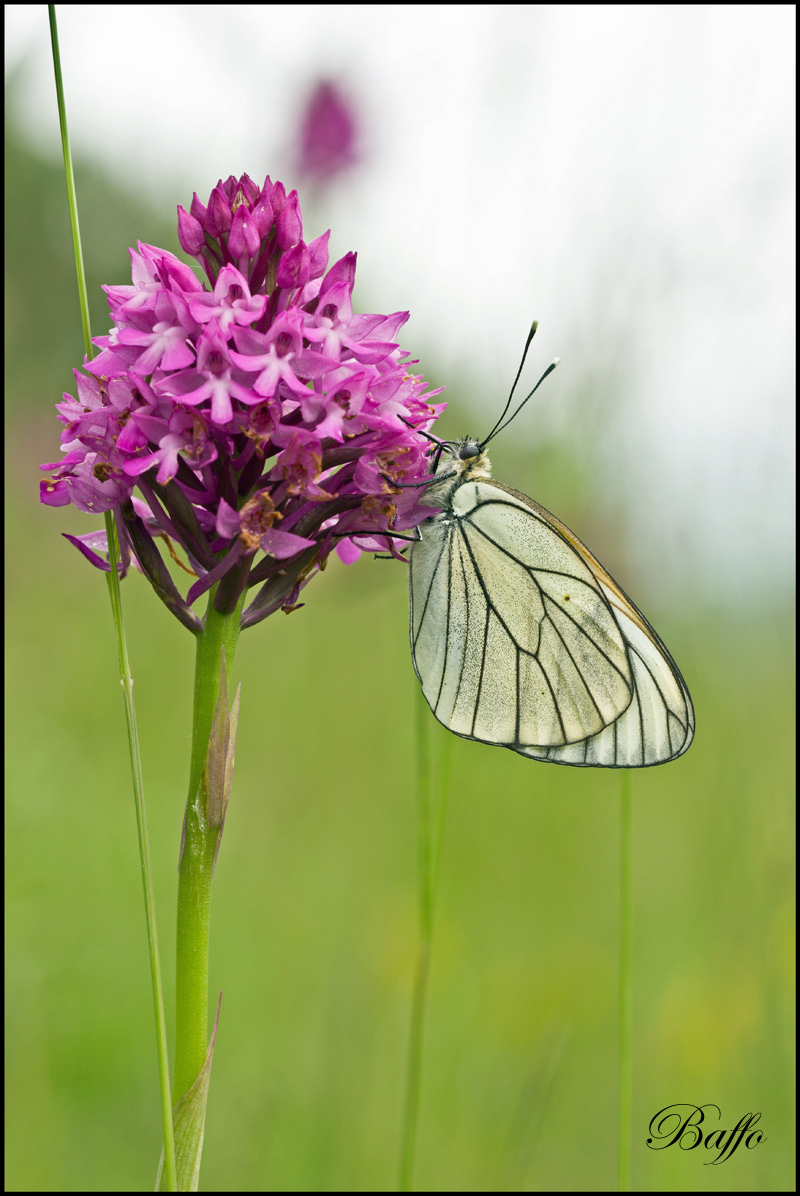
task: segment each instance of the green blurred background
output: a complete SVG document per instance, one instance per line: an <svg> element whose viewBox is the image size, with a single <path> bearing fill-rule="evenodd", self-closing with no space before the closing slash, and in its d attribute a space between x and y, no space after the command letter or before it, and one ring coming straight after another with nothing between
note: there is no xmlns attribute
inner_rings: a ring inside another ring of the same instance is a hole
<svg viewBox="0 0 800 1196"><path fill-rule="evenodd" d="M364 558L349 569L336 562L305 591L302 611L274 617L241 638L236 666L243 693L234 789L216 878L212 927L212 993L223 992L201 1180L203 1190L391 1190L395 1187L416 928L414 752L417 688L408 652L404 566ZM82 351L59 166L33 157L7 129L7 772L7 1188L19 1190L144 1190L152 1186L160 1145L153 1023L129 767L106 586L58 532L89 530L86 516L37 505L38 463L58 458L54 407ZM665 600L616 541L625 512L607 504L592 468L593 424L587 419L577 435L523 450L508 436L494 454L496 475L539 499L576 529L644 608L677 659L694 697L699 731L689 754L671 766L634 773L634 1099L632 1186L644 1190L780 1191L793 1187L793 616L786 602L732 606L709 599ZM508 753L456 740L437 916L416 1174L419 1187L437 1190L604 1190L616 1187L619 774L541 766ZM137 575L123 587L143 755L168 1010L172 1008L176 866L189 753L193 643ZM79 163L79 193L96 335L108 327L98 283L127 279L127 246L138 238L177 250L170 207L159 216ZM649 1118L674 1102L716 1103L728 1130L746 1113L761 1112L765 1142L714 1168L704 1153L648 1150ZM443 433L459 434L472 396L423 359L432 384L450 384ZM593 411L589 390L572 398Z"/></svg>

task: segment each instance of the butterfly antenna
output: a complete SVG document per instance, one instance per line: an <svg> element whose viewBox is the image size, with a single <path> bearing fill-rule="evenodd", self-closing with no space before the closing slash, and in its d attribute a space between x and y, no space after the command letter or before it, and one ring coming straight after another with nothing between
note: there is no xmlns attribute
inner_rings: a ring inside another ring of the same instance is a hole
<svg viewBox="0 0 800 1196"><path fill-rule="evenodd" d="M442 447L444 442L423 429L419 428L412 424L401 416L398 416L401 422L405 424L409 428L425 438L438 447Z"/></svg>
<svg viewBox="0 0 800 1196"><path fill-rule="evenodd" d="M495 427L487 438L483 442L481 447L485 448L489 441L511 423L518 414L527 401L535 394L541 384L545 379L556 367L560 363L560 358L555 358L545 370L536 384L533 388L509 418L505 422Z"/></svg>
<svg viewBox="0 0 800 1196"><path fill-rule="evenodd" d="M495 434L504 419L512 400L515 389L521 375L529 348L538 327L538 321L533 321L524 349L519 367L505 406L501 414L494 427L483 441L481 446L485 446Z"/></svg>

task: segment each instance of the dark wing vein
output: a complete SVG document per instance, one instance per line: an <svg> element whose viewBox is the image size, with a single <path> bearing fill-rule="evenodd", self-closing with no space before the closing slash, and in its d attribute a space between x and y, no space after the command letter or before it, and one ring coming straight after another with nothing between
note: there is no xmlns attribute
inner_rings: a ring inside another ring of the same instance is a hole
<svg viewBox="0 0 800 1196"><path fill-rule="evenodd" d="M446 549L449 543L449 534L443 541L434 567L432 571L423 609L418 621L416 633L412 639L412 649L415 647L420 635L428 607L436 576L442 556ZM413 588L411 590L412 612L412 632L415 619Z"/></svg>
<svg viewBox="0 0 800 1196"><path fill-rule="evenodd" d="M446 583L445 587L447 603L445 621L445 633L444 658L439 686L434 711L438 706L446 677L448 657L450 649L450 614L452 598L452 552L446 550ZM451 538L449 532L444 541L445 550L450 548Z"/></svg>

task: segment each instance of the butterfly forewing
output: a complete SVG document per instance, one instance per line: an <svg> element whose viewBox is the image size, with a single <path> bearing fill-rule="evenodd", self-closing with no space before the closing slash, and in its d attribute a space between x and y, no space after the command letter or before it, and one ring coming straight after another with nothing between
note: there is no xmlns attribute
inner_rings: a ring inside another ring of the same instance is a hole
<svg viewBox="0 0 800 1196"><path fill-rule="evenodd" d="M580 766L634 767L666 762L685 751L693 737L694 715L683 678L653 629L595 558L564 524L526 496L489 479L458 484L447 507L438 517L424 524L411 554L411 643L414 662L426 699L437 718L458 735L512 748L533 758Z"/></svg>
<svg viewBox="0 0 800 1196"><path fill-rule="evenodd" d="M570 546L557 537L539 514L496 486L481 482L475 486L477 502L471 511L466 505L472 497L470 484L461 488L453 505L464 512L458 526L470 546L475 566L520 652L521 680L530 682L535 695L541 669L562 718L563 742L574 742L596 732L619 716L629 703L632 690L630 671L621 632L598 581ZM522 743L543 743L532 728L530 705L523 703L523 726L517 740Z"/></svg>
<svg viewBox="0 0 800 1196"><path fill-rule="evenodd" d="M535 512L493 483L466 483L457 489L450 513L422 527L422 540L412 549L412 651L425 696L437 717L454 732L483 741L513 747L528 745L562 745L591 737L627 709L634 688L624 641L599 582L568 545L562 542Z"/></svg>

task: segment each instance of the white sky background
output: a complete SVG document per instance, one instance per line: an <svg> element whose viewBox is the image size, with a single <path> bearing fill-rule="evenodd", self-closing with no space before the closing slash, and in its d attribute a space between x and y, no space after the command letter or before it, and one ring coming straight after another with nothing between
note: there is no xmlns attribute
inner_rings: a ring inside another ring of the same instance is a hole
<svg viewBox="0 0 800 1196"><path fill-rule="evenodd" d="M588 379L617 422L596 451L613 510L624 507L629 547L659 586L681 583L714 601L759 597L768 607L792 581L794 529L794 74L794 6L281 6L57 6L72 148L172 209L231 173L278 177L293 185L287 149L301 99L321 73L339 78L362 108L368 157L357 174L325 198L324 223L304 204L308 239L332 225L332 260L353 247L359 251L357 302L371 311L411 310L402 339L465 414L448 431L486 431L504 402L531 319L541 321L526 379L558 354L563 361L509 433L516 441L575 430ZM45 5L7 5L6 67L22 69L22 105L16 117L39 153L60 154ZM486 401L478 416L457 390L465 382ZM494 452L497 474L502 475L502 447Z"/></svg>

